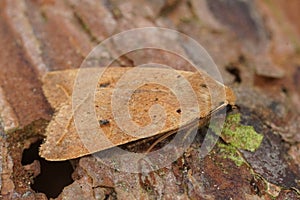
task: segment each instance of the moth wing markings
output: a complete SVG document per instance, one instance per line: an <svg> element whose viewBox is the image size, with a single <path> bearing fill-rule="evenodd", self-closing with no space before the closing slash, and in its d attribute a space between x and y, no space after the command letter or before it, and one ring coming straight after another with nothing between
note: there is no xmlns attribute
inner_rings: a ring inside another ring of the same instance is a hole
<svg viewBox="0 0 300 200"><path fill-rule="evenodd" d="M43 144L40 152L42 156L49 160L63 160L75 158L89 154L94 152L89 152L84 146L80 140L79 136L76 134L76 130L73 123L68 124L68 119L65 128L70 130L67 138L65 135L62 139L58 139L59 133L47 137L46 143ZM48 92L55 92L53 89L53 83L60 83L60 79L65 76L65 73L67 73L67 80L63 86L67 87L66 91L70 91L72 93L74 80L70 79L77 77L73 74L77 74L77 70L68 70L66 71L58 72L48 75L51 76L58 76L56 77L52 77L52 82L48 80L47 86L43 86L48 89L47 98L55 99L56 95L49 97L50 93ZM123 68L119 70L116 66L116 68L112 70L107 72L107 77L102 81L108 81L112 83L107 87L113 87L115 83L123 72L127 70ZM218 83L214 83L215 81L208 76L208 80L215 84L215 88L224 89L225 87L226 98L229 98L224 102L224 106L228 104L234 104L235 99L234 94L230 89L223 85ZM209 98L206 99L206 101L202 101L201 96L201 91L199 88L195 90L197 92L201 107L203 108L208 105L204 102L208 102ZM179 73L182 73L185 78L192 76L192 72L179 71ZM197 81L192 82L192 86L196 87L204 81ZM210 106L210 109L204 109L203 115L208 114L212 111ZM56 104L55 104L58 111L57 116L62 108ZM119 144L115 144L117 145L126 143L131 141L122 140ZM110 126L109 132L114 132L114 127ZM174 130L174 127L164 131ZM206 79L207 74L204 74L204 75ZM66 93L67 92L62 92L59 94ZM57 143L57 140L61 142ZM49 150L52 151L54 152L49 152ZM56 118L54 116L54 121ZM103 150L102 148L98 150ZM60 138L62 137L60 134Z"/></svg>

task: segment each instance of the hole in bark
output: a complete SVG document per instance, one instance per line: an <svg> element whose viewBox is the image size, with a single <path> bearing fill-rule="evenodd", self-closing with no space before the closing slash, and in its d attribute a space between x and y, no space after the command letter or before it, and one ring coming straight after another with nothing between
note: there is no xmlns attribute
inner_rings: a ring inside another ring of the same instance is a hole
<svg viewBox="0 0 300 200"><path fill-rule="evenodd" d="M43 140L39 140L38 142L32 144L29 149L25 149L23 152L22 161L22 165L27 165L33 163L34 160L38 160L40 163L41 173L33 179L35 181L31 184L31 188L35 191L44 193L49 198L54 198L58 196L62 192L63 188L73 182L71 176L74 170L70 162L68 161L63 161L59 162L53 161L47 161L39 156L38 151L41 144Z"/></svg>
<svg viewBox="0 0 300 200"><path fill-rule="evenodd" d="M226 70L235 77L234 82L241 83L242 79L241 81L240 72L240 71L236 66L230 65L228 66L226 66Z"/></svg>
<svg viewBox="0 0 300 200"><path fill-rule="evenodd" d="M288 95L288 89L284 86L283 85L281 89L282 91L285 95Z"/></svg>

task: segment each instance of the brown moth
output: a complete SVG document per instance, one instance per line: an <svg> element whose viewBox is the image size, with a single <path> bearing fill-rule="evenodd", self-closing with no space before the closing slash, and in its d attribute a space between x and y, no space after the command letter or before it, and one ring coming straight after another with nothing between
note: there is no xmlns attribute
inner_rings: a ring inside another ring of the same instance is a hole
<svg viewBox="0 0 300 200"><path fill-rule="evenodd" d="M74 120L74 116L77 112L81 114L82 119L86 118L84 109L80 104L77 108L72 108L72 95L77 74L79 69L51 72L47 73L43 79L43 90L45 95L51 106L55 109L55 113L46 130L46 138L45 143L41 145L40 151L40 155L48 160L64 160L76 158L110 148L119 145L165 133L169 133L194 120L200 120L205 118L216 110L229 104L234 106L235 102L235 95L231 89L216 81L203 71L193 72L176 70L176 78L174 73L169 73L168 69L152 68L144 69L153 74L155 80L165 80L170 81L182 78L187 81L190 85L196 98L199 111L197 116L193 115L194 110L188 110L182 119L180 99L170 89L162 85L154 83L145 84L138 88L130 95L130 99L127 104L121 104L115 109L122 115L123 109L126 108L130 115L130 120L142 128L146 127L150 124L159 124L164 118L164 122L159 129L154 128L153 131L144 132L139 129L129 128L131 133L127 133L118 125L126 125L128 118L123 120L118 118L120 124L117 124L115 116L112 113L112 96L116 87L120 88L121 91L126 91L126 84L118 84L123 74L132 69L129 67L110 67L105 70L98 82L97 88L92 97L86 97L86 99L93 98L93 102L95 113L94 117L97 119L99 128L104 132L97 136L109 139L107 140L100 140L96 138L89 139L87 148L87 143L83 141L83 137L78 134ZM158 104L164 108L164 113L159 112L151 117L151 105ZM104 70L100 68L87 68L82 70L88 74L95 74L95 70ZM139 76L146 76L147 73L139 75L129 74L128 79L133 81ZM185 88L180 88L180 84L178 88L180 94L184 94ZM192 98L182 95L184 102L188 101ZM224 94L227 96L224 101ZM212 91L215 95L211 95ZM214 97L214 101L210 100Z"/></svg>

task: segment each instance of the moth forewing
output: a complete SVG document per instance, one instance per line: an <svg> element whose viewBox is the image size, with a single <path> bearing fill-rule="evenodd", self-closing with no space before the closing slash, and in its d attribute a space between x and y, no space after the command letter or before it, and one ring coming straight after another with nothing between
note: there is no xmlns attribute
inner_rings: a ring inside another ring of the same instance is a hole
<svg viewBox="0 0 300 200"><path fill-rule="evenodd" d="M170 91L170 88L154 83L146 84L136 89L131 95L127 105L119 105L122 111L122 106L127 106L131 118L125 118L116 122L116 117L113 112L114 106L118 106L118 104L112 105L112 100L116 86L121 87L126 87L126 85L119 86L118 82L122 77L122 75L132 68L112 67L104 71L98 82L97 88L94 95L95 116L104 135L102 136L109 140L98 141L97 138L89 138L88 135L84 138L79 136L73 119L76 112L82 113L82 108L73 108L71 104L71 97L78 70L70 70L51 72L44 77L43 86L44 93L51 105L56 111L46 130L47 139L40 149L40 155L48 160L64 160L76 158L110 148L119 145L164 133L171 133L179 128L188 124L194 120L201 120L208 116L215 110L228 104L234 105L235 101L235 96L231 89L216 81L205 73L200 71L196 72L176 71L179 76L188 81L196 98L199 111L196 116L192 113L185 113L185 117L182 117L181 105L174 91ZM133 122L142 128L155 123L159 124L159 130L155 126L149 131L139 131L139 129L130 128L125 131L119 125ZM155 115L151 116L151 106L157 104L162 105L164 113L155 112ZM82 69L87 73L96 73L104 69L94 68ZM151 73L161 74L161 70L167 69L152 68ZM185 101L189 101L189 95L183 95ZM164 76L171 74L164 71ZM160 124L161 120L165 123ZM89 145L87 150L86 144ZM97 139L97 143L93 142ZM128 76L129 80L132 77Z"/></svg>

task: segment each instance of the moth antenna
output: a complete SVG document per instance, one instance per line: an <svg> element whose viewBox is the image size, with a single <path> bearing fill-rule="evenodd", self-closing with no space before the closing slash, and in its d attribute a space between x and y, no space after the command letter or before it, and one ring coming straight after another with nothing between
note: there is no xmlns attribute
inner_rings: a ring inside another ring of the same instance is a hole
<svg viewBox="0 0 300 200"><path fill-rule="evenodd" d="M177 131L172 131L168 133L167 133L159 138L147 149L146 153L148 153L158 144L167 138L175 133ZM225 101L225 103L219 106L214 110L210 112L210 114L206 117L204 118L207 118L211 116L213 114L224 108L227 104L227 101ZM187 139L186 138L192 130L194 130L195 127L197 127L197 125L190 127L188 130L186 135L183 140Z"/></svg>
<svg viewBox="0 0 300 200"><path fill-rule="evenodd" d="M199 127L200 125L199 120L198 123L193 126L190 127L187 131L187 132L183 138L183 141L186 140L187 136L191 135L190 134L194 129Z"/></svg>
<svg viewBox="0 0 300 200"><path fill-rule="evenodd" d="M209 116L219 111L228 105L229 105L226 99L225 102L212 111L210 112Z"/></svg>

